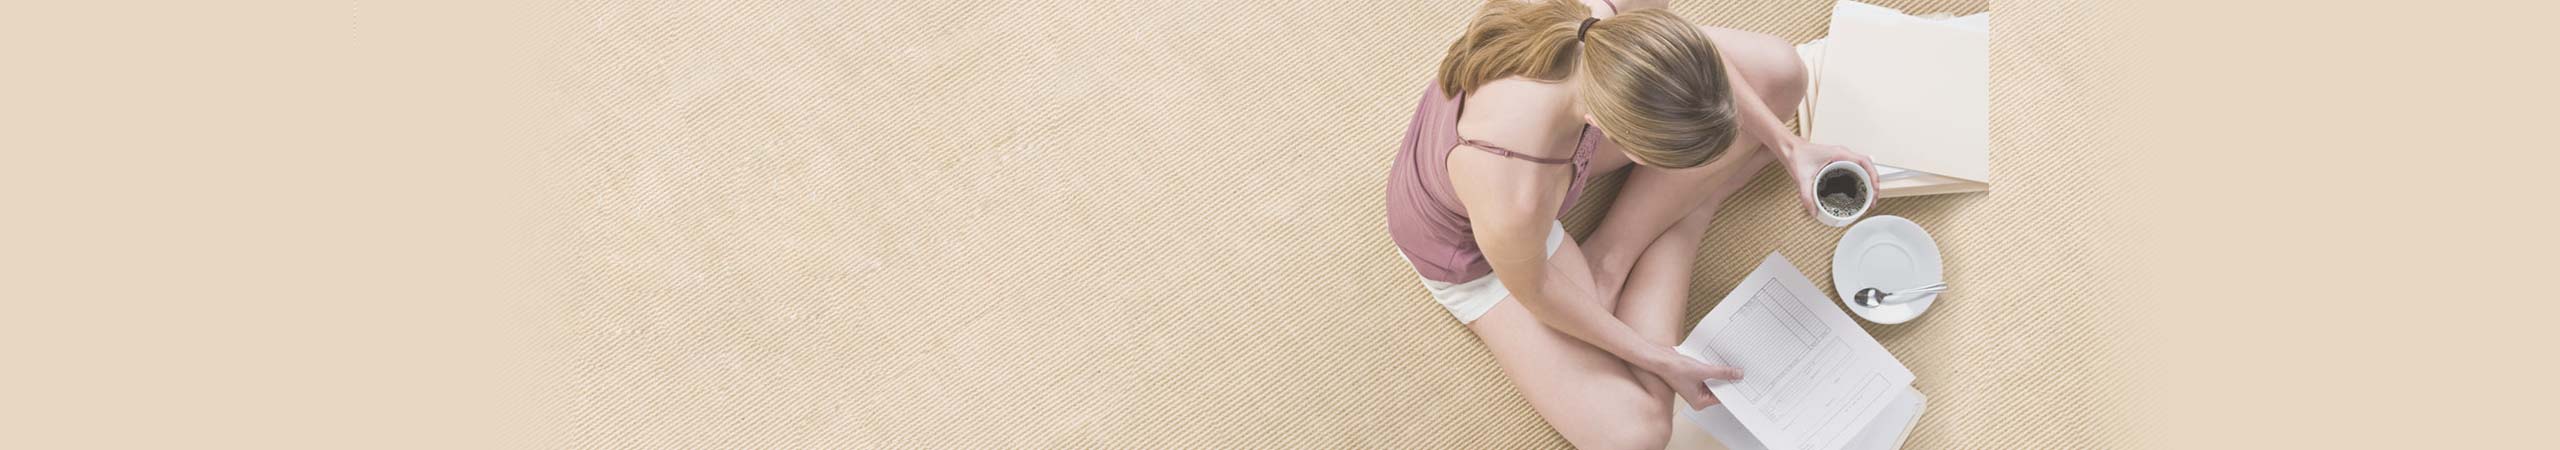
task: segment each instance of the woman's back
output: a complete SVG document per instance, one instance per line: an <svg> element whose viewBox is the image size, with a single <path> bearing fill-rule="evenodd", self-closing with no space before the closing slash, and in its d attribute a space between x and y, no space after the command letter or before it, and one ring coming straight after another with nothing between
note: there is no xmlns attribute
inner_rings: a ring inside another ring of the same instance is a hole
<svg viewBox="0 0 2560 450"><path fill-rule="evenodd" d="M1513 160L1522 165L1549 164L1569 166L1570 177L1558 215L1574 206L1588 177L1590 162L1598 144L1606 138L1587 126L1569 142L1569 152L1544 151L1518 152L1499 145L1466 139L1458 130L1466 105L1466 96L1444 94L1436 83L1426 86L1397 155L1388 180L1386 205L1390 236L1425 279L1454 283L1478 279L1492 272L1474 238L1472 225L1450 182L1450 154L1462 147ZM1518 182L1535 183L1534 177L1523 177Z"/></svg>

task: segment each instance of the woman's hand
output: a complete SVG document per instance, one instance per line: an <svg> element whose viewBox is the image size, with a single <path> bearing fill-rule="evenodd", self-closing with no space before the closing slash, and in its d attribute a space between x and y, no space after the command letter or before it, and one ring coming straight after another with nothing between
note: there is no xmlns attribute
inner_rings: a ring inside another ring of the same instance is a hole
<svg viewBox="0 0 2560 450"><path fill-rule="evenodd" d="M1665 355L1647 368L1688 402L1692 411L1721 403L1705 384L1708 380L1740 380L1743 372L1738 368L1709 364L1679 353L1675 350L1665 349Z"/></svg>
<svg viewBox="0 0 2560 450"><path fill-rule="evenodd" d="M1809 214L1820 217L1816 196L1816 177L1822 168L1835 161L1855 161L1873 178L1878 173L1869 157L1841 146L1803 142L1782 153L1789 172L1797 183L1800 199Z"/></svg>

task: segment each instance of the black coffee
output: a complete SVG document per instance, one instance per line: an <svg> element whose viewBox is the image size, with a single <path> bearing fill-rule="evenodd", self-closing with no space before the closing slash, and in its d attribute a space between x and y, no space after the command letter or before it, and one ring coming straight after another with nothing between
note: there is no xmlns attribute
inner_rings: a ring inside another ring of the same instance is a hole
<svg viewBox="0 0 2560 450"><path fill-rule="evenodd" d="M1831 170L1819 175L1816 184L1817 204L1827 213L1836 217L1849 217L1860 212L1866 201L1867 189L1864 182L1850 170Z"/></svg>

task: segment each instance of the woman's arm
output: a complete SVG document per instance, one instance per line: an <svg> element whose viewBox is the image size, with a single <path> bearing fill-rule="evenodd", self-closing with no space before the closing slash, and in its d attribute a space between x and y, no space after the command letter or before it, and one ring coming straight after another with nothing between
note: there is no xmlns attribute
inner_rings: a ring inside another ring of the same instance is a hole
<svg viewBox="0 0 2560 450"><path fill-rule="evenodd" d="M1797 184L1800 200L1810 213L1814 208L1814 172L1835 161L1855 161L1871 174L1877 173L1869 157L1841 146L1812 143L1791 131L1785 124L1786 117L1771 108L1765 92L1760 92L1760 86L1779 86L1799 91L1780 94L1781 105L1792 105L1804 95L1801 91L1809 82L1792 44L1772 36L1700 25L1701 31L1713 40L1729 82L1739 130L1744 139L1767 149L1782 163ZM1789 80L1759 79L1748 78L1755 77L1793 77Z"/></svg>
<svg viewBox="0 0 2560 450"><path fill-rule="evenodd" d="M1546 236L1552 232L1552 219L1533 214L1519 214L1509 211L1493 215L1479 214L1472 210L1478 243L1497 276L1519 302L1541 323L1610 353L1641 368L1651 369L1675 353L1646 339L1603 306L1587 262L1571 258L1549 258L1545 253Z"/></svg>
<svg viewBox="0 0 2560 450"><path fill-rule="evenodd" d="M1571 169L1559 166L1539 166L1474 152L1462 152L1449 157L1452 186L1463 204L1467 205L1477 244L1494 270L1494 274L1539 323L1590 344L1643 369L1656 372L1679 362L1672 358L1695 362L1663 346L1653 344L1602 307L1587 261L1550 260L1544 247L1554 220L1550 213L1559 207L1564 189L1553 189Z"/></svg>

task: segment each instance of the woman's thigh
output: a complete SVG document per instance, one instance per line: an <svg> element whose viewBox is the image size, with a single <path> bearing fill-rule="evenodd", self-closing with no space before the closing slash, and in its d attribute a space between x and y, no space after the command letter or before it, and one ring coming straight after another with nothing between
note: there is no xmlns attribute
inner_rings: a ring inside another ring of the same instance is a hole
<svg viewBox="0 0 2560 450"><path fill-rule="evenodd" d="M1610 260L1622 265L1628 264L1681 220L1702 212L1711 214L1727 197L1736 192L1776 159L1768 153L1738 142L1728 155L1703 166L1683 169L1667 169L1639 166L1631 169L1619 195L1591 233L1588 242L1593 251L1612 256ZM1626 267L1612 267L1624 271Z"/></svg>
<svg viewBox="0 0 2560 450"><path fill-rule="evenodd" d="M1540 323L1516 298L1507 298L1468 326L1487 346L1504 374L1510 378L1539 415L1576 447L1585 448L1660 448L1669 431L1671 393L1636 382L1632 369L1614 355ZM1579 248L1568 240L1551 260L1579 260Z"/></svg>

